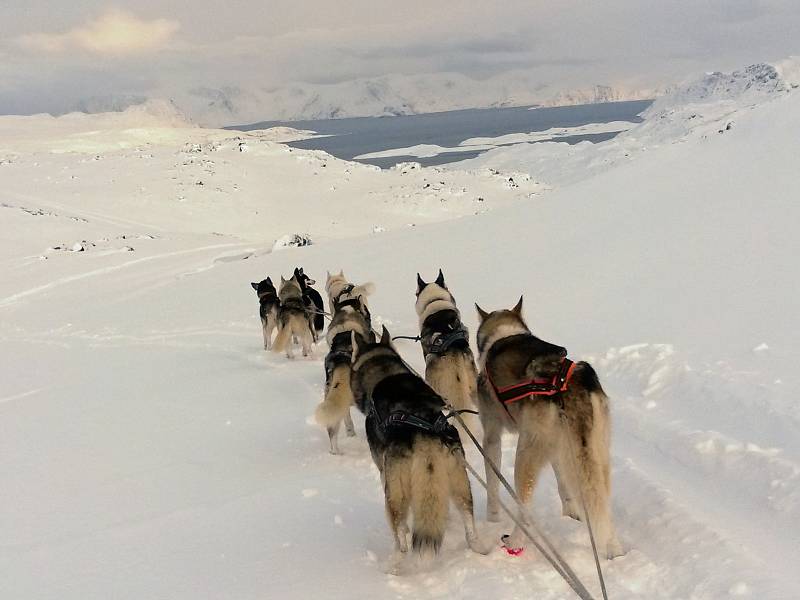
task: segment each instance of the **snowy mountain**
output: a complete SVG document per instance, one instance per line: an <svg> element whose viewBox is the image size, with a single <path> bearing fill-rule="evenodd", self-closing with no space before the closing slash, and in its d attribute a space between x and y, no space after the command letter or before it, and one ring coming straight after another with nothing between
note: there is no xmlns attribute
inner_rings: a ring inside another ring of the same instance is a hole
<svg viewBox="0 0 800 600"><path fill-rule="evenodd" d="M384 598L572 598L569 588L533 549L513 558L496 548L486 557L468 551L457 516L452 513L440 557L430 564L408 563L399 577L384 572L391 549L380 478L366 447L362 415L356 415L357 437L342 440L343 456L329 456L327 436L312 420L324 388L323 342L311 358L292 361L263 351L257 303L249 283L271 274L275 279L299 265L318 279L341 267L355 282L373 281L372 322L408 336L418 332L413 306L416 272L430 278L441 267L474 336L473 301L486 308L510 307L523 293L526 319L536 333L593 363L610 398L612 421L612 510L626 555L602 563L610 599L800 598L800 407L797 403L800 313L797 279L800 92L789 78L793 64L704 76L654 105L643 121L611 140L564 154L564 143L522 145L447 169L403 165L386 171L273 142L291 131L239 133L191 127L169 108L132 107L120 114L0 117L0 424L0 572L0 598L47 600L143 599ZM548 470L539 483L531 512L596 598L600 597L585 526L562 516L554 479ZM495 546L512 522L486 523L484 492L473 482L479 536ZM314 244L272 251L276 240L295 233L307 234ZM396 342L405 359L422 370L422 353L413 341ZM514 439L503 439L504 472L511 476ZM467 459L482 472L478 452L467 449Z"/></svg>
<svg viewBox="0 0 800 600"><path fill-rule="evenodd" d="M395 75L355 80L333 84L313 84L299 83L275 89L243 86L211 87L198 87L187 90L161 90L150 95L157 97L169 97L196 122L205 126L223 126L264 121L281 121L325 119L350 117L407 115L470 108L534 105L539 104L551 106L653 98L660 90L621 87L601 86L565 91L538 82L526 72L499 75L481 82L457 73L409 76ZM118 110L143 101L141 96L108 96L91 98L78 104L74 110L92 113Z"/></svg>

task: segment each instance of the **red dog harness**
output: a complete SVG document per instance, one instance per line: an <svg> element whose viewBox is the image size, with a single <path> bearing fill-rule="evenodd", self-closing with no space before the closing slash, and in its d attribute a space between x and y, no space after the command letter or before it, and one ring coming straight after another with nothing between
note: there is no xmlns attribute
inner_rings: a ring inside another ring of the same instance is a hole
<svg viewBox="0 0 800 600"><path fill-rule="evenodd" d="M498 399L505 405L532 396L551 396L567 390L569 383L574 371L575 363L567 358L563 358L558 372L553 378L535 378L505 387L499 388L494 384L487 367L486 375Z"/></svg>

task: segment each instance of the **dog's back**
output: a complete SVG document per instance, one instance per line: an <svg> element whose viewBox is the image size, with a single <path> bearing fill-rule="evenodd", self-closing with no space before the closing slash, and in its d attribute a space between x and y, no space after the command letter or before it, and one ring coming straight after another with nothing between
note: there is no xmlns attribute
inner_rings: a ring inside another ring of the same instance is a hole
<svg viewBox="0 0 800 600"><path fill-rule="evenodd" d="M289 281L282 278L278 296L280 303L277 313L279 330L272 348L276 352L281 352L285 350L289 358L293 358L292 347L292 337L297 338L302 346L303 356L307 356L310 352L313 337L309 325L308 311L303 301L301 288L294 275Z"/></svg>

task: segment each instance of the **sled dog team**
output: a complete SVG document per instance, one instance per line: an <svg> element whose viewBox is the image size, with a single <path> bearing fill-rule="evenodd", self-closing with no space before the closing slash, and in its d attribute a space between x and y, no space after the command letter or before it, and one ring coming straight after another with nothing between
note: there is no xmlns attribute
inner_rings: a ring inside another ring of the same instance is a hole
<svg viewBox="0 0 800 600"><path fill-rule="evenodd" d="M408 519L412 516L411 548L424 556L437 552L442 544L451 500L463 519L467 545L482 555L490 550L479 541L474 524L472 496L461 438L448 410L478 409L486 456L501 467L501 435L505 429L518 435L514 468L514 486L523 506L530 502L540 472L549 462L555 473L563 514L582 521L587 511L600 555L612 558L623 553L611 522L609 450L610 430L608 399L591 364L568 360L566 349L539 339L531 331L522 316L522 297L513 308L487 312L475 304L480 322L476 336L477 366L457 304L440 271L432 283L417 276L416 301L419 335L426 366L424 381L402 360L385 325L379 335L373 330L367 298L375 290L372 284L353 285L342 273L328 274L325 287L331 319L326 333L325 396L315 412L316 421L328 431L331 454L339 454L338 435L343 422L348 436L356 435L349 407L354 404L365 417L366 440L383 482L386 513L395 544L395 570L408 551ZM270 278L251 284L258 294L265 349L292 356L297 344L308 357L324 326L324 301L302 268L296 268L290 280L282 277L277 290ZM487 520L499 521L499 480L486 461ZM503 537L504 549L516 555L524 548L525 535L517 526L511 535ZM476 431L474 418L462 415L469 428Z"/></svg>

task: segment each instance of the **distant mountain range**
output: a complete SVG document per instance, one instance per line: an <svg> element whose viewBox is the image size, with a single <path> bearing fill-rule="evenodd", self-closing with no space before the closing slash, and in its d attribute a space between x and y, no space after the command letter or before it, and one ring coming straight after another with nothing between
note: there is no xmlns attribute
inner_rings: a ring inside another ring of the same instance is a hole
<svg viewBox="0 0 800 600"><path fill-rule="evenodd" d="M477 80L458 74L444 74L409 76L394 75L329 84L314 84L298 83L276 89L234 86L216 88L200 87L178 92L153 93L150 97L167 97L196 123L205 126L219 126L266 121L288 121L370 116L406 115L462 109L533 105L555 106L653 98L663 93L663 89L645 89L602 85L566 90L534 81L529 74L505 74L484 80ZM123 110L127 107L145 102L149 98L141 95L111 95L84 99L74 107L76 111L93 113Z"/></svg>

